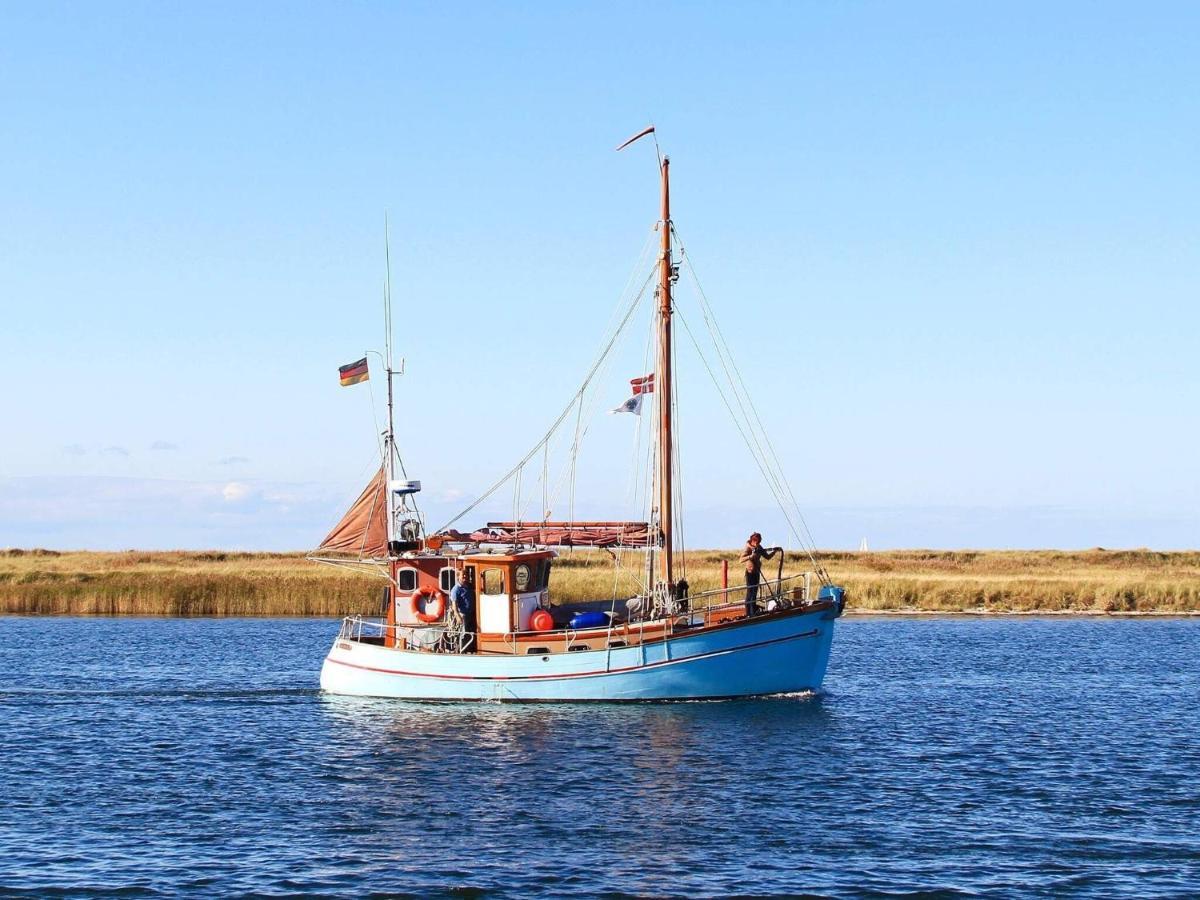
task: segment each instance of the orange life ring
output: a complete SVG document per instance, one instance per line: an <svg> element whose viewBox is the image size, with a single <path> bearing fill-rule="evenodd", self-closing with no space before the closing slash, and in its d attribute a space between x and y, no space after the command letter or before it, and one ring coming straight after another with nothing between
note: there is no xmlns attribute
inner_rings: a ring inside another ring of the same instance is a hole
<svg viewBox="0 0 1200 900"><path fill-rule="evenodd" d="M432 623L442 620L446 610L446 595L441 591L437 589L422 588L412 594L410 604L411 613L419 620L426 623ZM430 613L423 611L423 601L424 597L435 602L434 612Z"/></svg>

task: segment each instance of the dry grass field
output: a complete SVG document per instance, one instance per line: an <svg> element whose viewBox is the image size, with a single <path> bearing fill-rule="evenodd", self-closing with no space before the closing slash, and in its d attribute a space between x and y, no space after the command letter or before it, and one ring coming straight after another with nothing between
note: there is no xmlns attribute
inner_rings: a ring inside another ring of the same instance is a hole
<svg viewBox="0 0 1200 900"><path fill-rule="evenodd" d="M38 550L0 550L0 614L223 616L333 616L377 612L383 579L307 562L301 554L219 552L62 552ZM847 586L850 612L908 612L1179 613L1200 612L1200 552L1096 551L908 551L822 554L821 560L835 580ZM633 572L616 569L607 553L592 551L565 552L555 564L551 595L560 602L631 595ZM686 555L687 576L694 593L720 586L720 560L731 559L731 584L740 580L735 551L693 551ZM805 569L798 555L789 553L786 573ZM630 553L622 563L637 568L644 557Z"/></svg>

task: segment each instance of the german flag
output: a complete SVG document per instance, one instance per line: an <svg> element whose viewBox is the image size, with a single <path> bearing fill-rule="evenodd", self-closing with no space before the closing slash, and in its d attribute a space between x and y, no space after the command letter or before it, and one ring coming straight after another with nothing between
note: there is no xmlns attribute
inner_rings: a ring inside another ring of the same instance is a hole
<svg viewBox="0 0 1200 900"><path fill-rule="evenodd" d="M347 365L341 366L339 369L340 385L344 386L353 385L369 379L367 360L366 356L358 361Z"/></svg>

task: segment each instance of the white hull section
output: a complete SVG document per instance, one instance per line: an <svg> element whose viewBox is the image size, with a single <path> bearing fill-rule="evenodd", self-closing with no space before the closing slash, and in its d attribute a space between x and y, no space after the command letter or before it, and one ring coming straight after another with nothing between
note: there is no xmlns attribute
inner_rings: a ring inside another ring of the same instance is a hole
<svg viewBox="0 0 1200 900"><path fill-rule="evenodd" d="M321 689L335 694L427 700L514 701L618 701L712 699L811 691L820 688L828 662L837 610L826 608L762 616L639 646L528 656L449 654L395 649L338 638L329 652L321 672Z"/></svg>

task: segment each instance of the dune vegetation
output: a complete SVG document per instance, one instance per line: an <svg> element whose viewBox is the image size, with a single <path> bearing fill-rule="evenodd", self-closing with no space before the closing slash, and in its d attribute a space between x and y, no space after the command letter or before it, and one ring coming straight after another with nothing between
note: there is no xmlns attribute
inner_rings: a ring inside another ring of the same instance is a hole
<svg viewBox="0 0 1200 900"><path fill-rule="evenodd" d="M0 613L49 615L238 616L334 616L378 612L383 581L379 576L316 564L297 554L226 552L62 552L43 550L0 550ZM1096 551L949 551L827 552L819 558L834 579L848 588L850 612L1016 613L1200 613L1200 552ZM605 551L565 551L557 561L550 591L557 603L631 595L644 557L627 553L619 570ZM684 559L693 594L720 586L721 560L730 560L730 583L740 581L736 551L692 551ZM796 573L812 567L807 558L789 552L785 573ZM774 563L767 562L766 574L774 575Z"/></svg>

